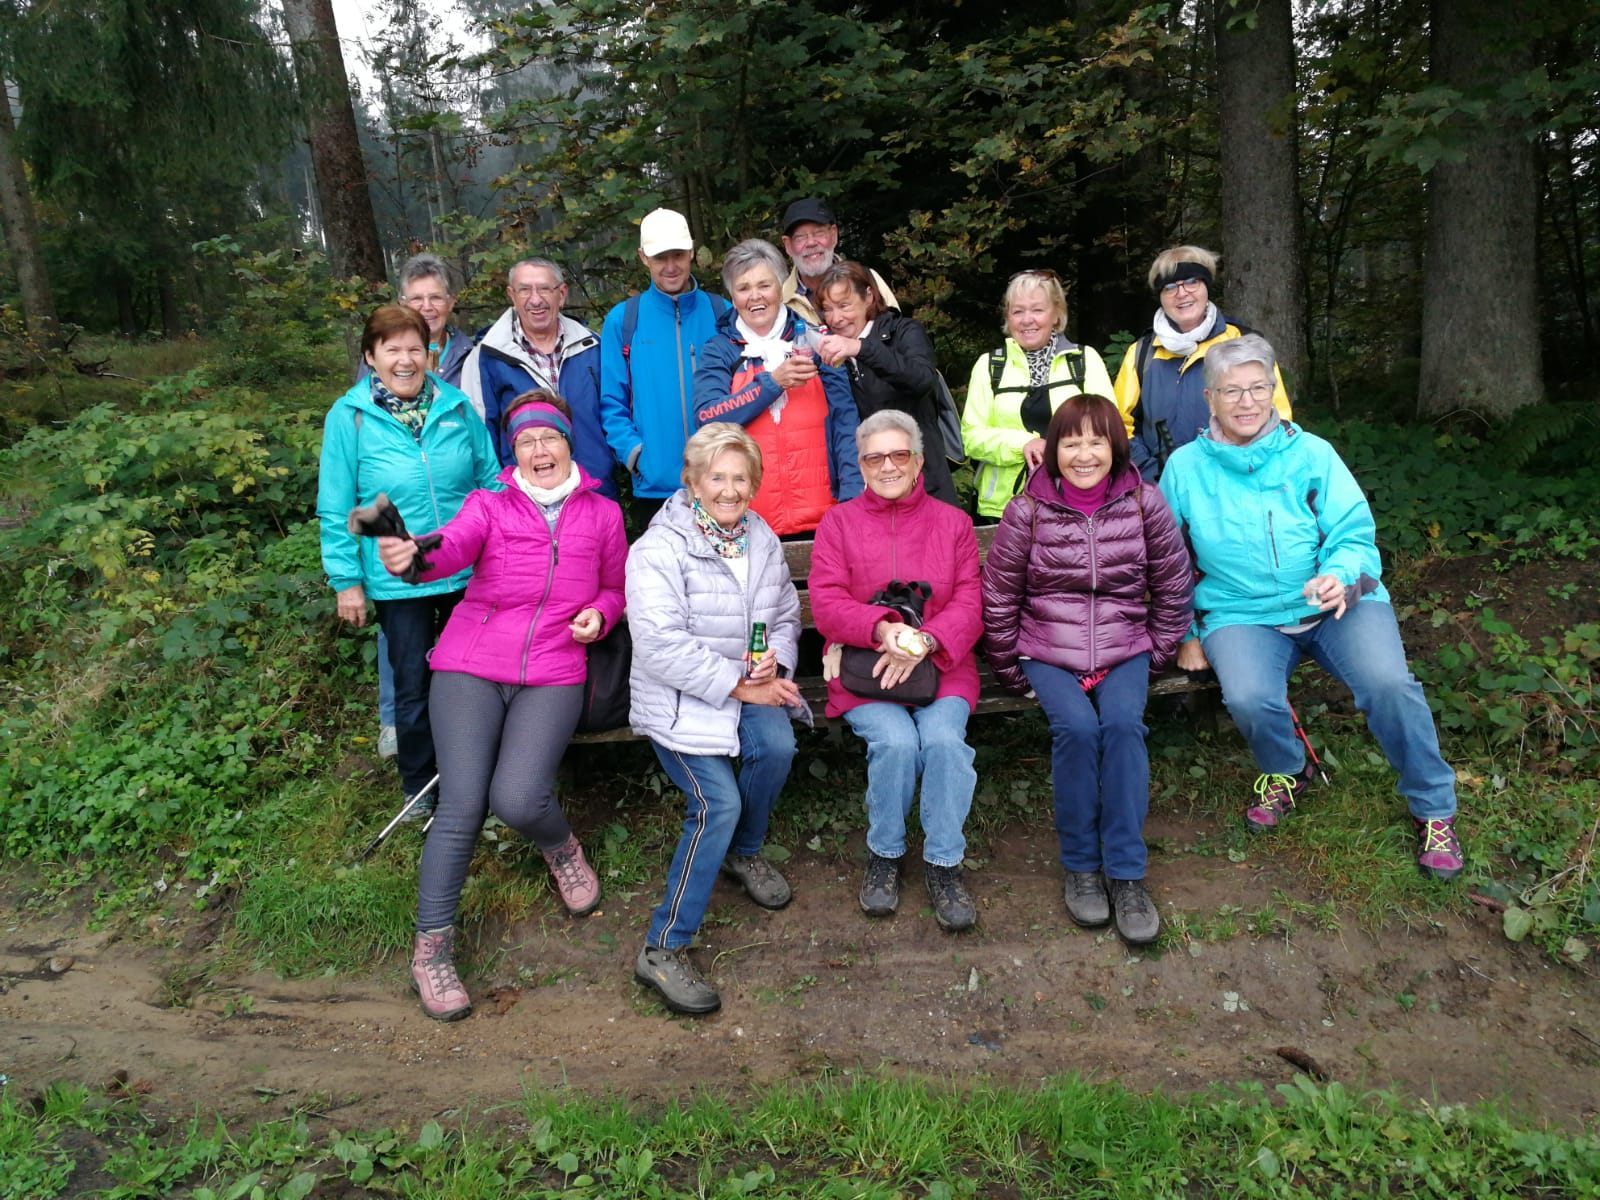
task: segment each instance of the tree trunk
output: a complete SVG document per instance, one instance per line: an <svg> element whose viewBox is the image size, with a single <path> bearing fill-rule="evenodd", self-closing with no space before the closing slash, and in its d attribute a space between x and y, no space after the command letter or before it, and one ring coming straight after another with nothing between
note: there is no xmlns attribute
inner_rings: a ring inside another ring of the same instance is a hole
<svg viewBox="0 0 1600 1200"><path fill-rule="evenodd" d="M293 46L293 57L307 123L319 204L335 273L342 277L357 275L376 282L385 279L385 270L331 0L284 0L285 23Z"/></svg>
<svg viewBox="0 0 1600 1200"><path fill-rule="evenodd" d="M21 161L15 150L15 129L7 91L0 86L0 215L3 219L5 239L21 290L25 320L30 336L48 349L61 349L63 343L45 266L30 192Z"/></svg>
<svg viewBox="0 0 1600 1200"><path fill-rule="evenodd" d="M1283 371L1295 385L1306 379L1306 293L1297 166L1293 29L1290 0L1261 0L1255 5L1253 27L1229 23L1248 9L1249 0L1218 0L1214 17L1220 102L1221 198L1226 304L1224 311L1262 333L1272 343Z"/></svg>
<svg viewBox="0 0 1600 1200"><path fill-rule="evenodd" d="M1473 124L1462 139L1463 161L1437 163L1428 180L1428 235L1424 273L1419 411L1435 415L1466 408L1497 418L1543 399L1537 278L1537 201L1539 185L1533 148L1510 115L1491 112L1489 119ZM1525 22L1498 0L1432 0L1430 81L1433 85L1492 96L1502 81L1518 77L1535 65L1534 47Z"/></svg>

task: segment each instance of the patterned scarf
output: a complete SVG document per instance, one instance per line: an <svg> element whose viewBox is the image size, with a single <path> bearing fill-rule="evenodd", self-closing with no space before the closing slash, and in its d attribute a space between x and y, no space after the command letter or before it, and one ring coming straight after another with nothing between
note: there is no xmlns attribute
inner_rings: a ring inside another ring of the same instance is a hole
<svg viewBox="0 0 1600 1200"><path fill-rule="evenodd" d="M707 512L696 497L690 506L696 525L711 543L714 550L721 557L727 559L737 559L745 557L748 549L749 515L747 510L732 530L725 529Z"/></svg>
<svg viewBox="0 0 1600 1200"><path fill-rule="evenodd" d="M435 397L435 389L431 377L426 377L422 388L416 397L406 400L397 397L381 383L375 372L371 377L371 398L376 405L393 416L409 429L416 440L420 442L430 407Z"/></svg>
<svg viewBox="0 0 1600 1200"><path fill-rule="evenodd" d="M1024 350L1029 372L1029 387L1039 387L1048 384L1051 364L1056 347L1054 337L1046 345L1036 350Z"/></svg>

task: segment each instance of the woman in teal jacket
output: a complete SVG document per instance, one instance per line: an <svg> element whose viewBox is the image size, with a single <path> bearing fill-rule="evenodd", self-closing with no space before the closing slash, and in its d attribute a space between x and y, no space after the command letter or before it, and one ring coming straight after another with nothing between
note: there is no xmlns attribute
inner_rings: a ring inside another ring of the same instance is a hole
<svg viewBox="0 0 1600 1200"><path fill-rule="evenodd" d="M461 596L469 571L427 584L408 585L387 572L378 559L374 541L353 536L346 527L349 511L386 493L410 529L434 530L453 518L472 489L494 486L499 466L493 443L464 393L427 372L429 325L420 313L399 305L385 305L372 312L363 331L362 354L371 372L334 403L325 421L317 500L323 566L335 596L339 618L358 627L365 624L367 598L374 600L394 676L398 769L407 796L421 790L436 772L427 704L429 678L427 656L452 607Z"/></svg>
<svg viewBox="0 0 1600 1200"><path fill-rule="evenodd" d="M1254 754L1260 773L1244 819L1253 832L1273 828L1290 815L1311 777L1287 701L1287 678L1301 658L1311 657L1348 687L1392 766L1416 826L1419 868L1438 879L1451 879L1463 870L1462 850L1453 825L1456 807L1453 769L1442 760L1433 719L1420 685L1408 669L1395 615L1383 585L1373 519L1363 491L1330 444L1283 419L1274 407L1275 363L1271 345L1253 333L1214 345L1205 359L1205 395L1211 414L1209 429L1172 453L1159 485L1188 541L1198 573L1193 636L1180 647L1177 665L1188 671L1214 668L1228 709Z"/></svg>

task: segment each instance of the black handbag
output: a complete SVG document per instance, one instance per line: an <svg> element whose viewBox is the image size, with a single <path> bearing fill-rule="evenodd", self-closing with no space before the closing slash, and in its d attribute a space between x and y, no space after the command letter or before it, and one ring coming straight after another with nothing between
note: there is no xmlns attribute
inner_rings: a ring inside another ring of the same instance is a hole
<svg viewBox="0 0 1600 1200"><path fill-rule="evenodd" d="M632 642L626 620L621 620L604 637L586 646L587 669L584 687L582 708L577 729L578 733L597 733L628 726L630 701L629 676L632 652Z"/></svg>
<svg viewBox="0 0 1600 1200"><path fill-rule="evenodd" d="M891 689L884 689L879 679L871 674L882 652L869 648L846 646L841 651L840 682L847 691L864 699L916 706L928 704L938 697L940 675L931 655L924 657L899 685ZM925 604L932 594L931 584L923 581L906 582L892 581L868 602L875 606L890 608L899 614L903 622L914 628L921 628Z"/></svg>

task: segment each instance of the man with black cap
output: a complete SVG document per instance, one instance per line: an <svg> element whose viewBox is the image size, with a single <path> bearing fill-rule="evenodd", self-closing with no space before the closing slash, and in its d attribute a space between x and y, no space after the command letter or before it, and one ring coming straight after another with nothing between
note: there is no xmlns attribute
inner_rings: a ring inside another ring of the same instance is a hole
<svg viewBox="0 0 1600 1200"><path fill-rule="evenodd" d="M611 450L630 472L635 523L641 528L682 484L683 446L696 427L692 402L694 373L700 347L715 334L718 319L730 309L726 300L700 289L692 273L694 242L687 220L677 211L659 207L641 219L638 258L651 277L649 288L614 307L606 316L601 335L601 417Z"/></svg>
<svg viewBox="0 0 1600 1200"><path fill-rule="evenodd" d="M820 199L807 196L788 205L783 218L783 246L793 265L783 284L782 297L784 302L814 327L822 324L813 292L826 272L837 260L838 225L830 207ZM875 270L870 271L884 306L898 310L900 306L887 284Z"/></svg>

